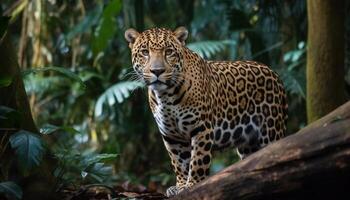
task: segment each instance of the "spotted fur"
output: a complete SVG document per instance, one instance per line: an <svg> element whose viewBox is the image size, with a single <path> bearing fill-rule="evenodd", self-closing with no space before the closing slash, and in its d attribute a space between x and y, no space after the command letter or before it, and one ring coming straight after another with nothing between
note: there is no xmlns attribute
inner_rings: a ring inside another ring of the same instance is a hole
<svg viewBox="0 0 350 200"><path fill-rule="evenodd" d="M212 157L212 152L229 147L237 148L237 152L242 159L272 142L285 136L286 130L287 108L286 97L283 85L277 74L263 64L252 61L207 61L187 48L184 44L188 34L185 28L181 27L173 31L166 29L155 28L139 33L132 29L126 31L125 36L132 51L132 62L135 71L148 87L149 104L162 136L166 148L170 156L172 165L176 174L176 185L168 189L168 195L173 195L205 179L209 174L209 169Z"/></svg>

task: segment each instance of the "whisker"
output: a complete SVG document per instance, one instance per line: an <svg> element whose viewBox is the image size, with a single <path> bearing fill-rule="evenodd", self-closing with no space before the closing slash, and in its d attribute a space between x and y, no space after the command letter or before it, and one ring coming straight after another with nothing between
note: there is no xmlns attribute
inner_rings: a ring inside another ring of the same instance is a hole
<svg viewBox="0 0 350 200"><path fill-rule="evenodd" d="M124 74L126 75L122 76L122 79L130 77L136 77L137 76L138 78L139 75L135 73L128 73L130 74Z"/></svg>
<svg viewBox="0 0 350 200"><path fill-rule="evenodd" d="M132 74L136 74L137 73L133 70L135 69L130 68L132 69L126 69L127 72L121 77L124 78L127 76L128 76ZM131 71L128 71L129 70Z"/></svg>

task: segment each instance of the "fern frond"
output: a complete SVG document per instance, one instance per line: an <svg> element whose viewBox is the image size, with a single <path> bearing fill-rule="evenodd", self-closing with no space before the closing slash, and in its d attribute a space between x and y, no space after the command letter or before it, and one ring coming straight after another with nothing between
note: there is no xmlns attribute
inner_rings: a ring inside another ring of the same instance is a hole
<svg viewBox="0 0 350 200"><path fill-rule="evenodd" d="M306 87L305 83L306 83L305 79L305 75L304 75L293 70L280 70L279 73L285 88L288 93L293 94L294 94L303 98L304 100L306 97Z"/></svg>
<svg viewBox="0 0 350 200"><path fill-rule="evenodd" d="M210 58L214 56L216 54L226 49L228 45L235 45L236 43L235 41L231 40L221 40L219 41L204 41L191 43L187 45L188 48L197 53L202 57L205 58Z"/></svg>
<svg viewBox="0 0 350 200"><path fill-rule="evenodd" d="M127 81L123 82L120 82L109 87L98 99L95 106L95 117L100 117L103 113L103 106L107 104L107 105L112 106L117 103L121 103L130 96L130 93L134 90L143 86L143 84L137 81Z"/></svg>

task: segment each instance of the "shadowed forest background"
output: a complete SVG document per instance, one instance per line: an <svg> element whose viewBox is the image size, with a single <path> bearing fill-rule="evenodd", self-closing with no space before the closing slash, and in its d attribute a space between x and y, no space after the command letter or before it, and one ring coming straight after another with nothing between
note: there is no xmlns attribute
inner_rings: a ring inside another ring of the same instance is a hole
<svg viewBox="0 0 350 200"><path fill-rule="evenodd" d="M266 64L279 74L288 93L289 115L287 132L291 134L331 111L349 99L350 83L350 10L348 1L278 0L236 0L230 1L200 0L69 0L1 0L0 5L2 16L0 24L0 169L0 199L7 197L30 199L31 195L61 191L65 188L78 188L83 185L96 184L125 187L134 187L141 191L145 190L163 192L165 188L175 183L175 177L166 151L148 105L147 90L142 84L132 79L130 51L124 37L124 31L131 27L141 31L154 27L163 27L173 29L184 25L190 33L186 46L206 59L223 60L254 60ZM234 150L229 150L215 156L211 170L215 173L238 160ZM24 85L14 84L23 79ZM51 183L43 188L42 184Z"/></svg>

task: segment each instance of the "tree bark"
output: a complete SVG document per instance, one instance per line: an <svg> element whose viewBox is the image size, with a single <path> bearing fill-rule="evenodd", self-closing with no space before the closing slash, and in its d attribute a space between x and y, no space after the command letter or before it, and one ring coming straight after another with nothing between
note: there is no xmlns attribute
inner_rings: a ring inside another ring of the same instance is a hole
<svg viewBox="0 0 350 200"><path fill-rule="evenodd" d="M0 140L8 141L10 135L21 129L29 131L40 136L41 136L32 117L27 95L24 86L19 66L18 66L16 54L10 39L10 34L8 33L0 42L0 78L10 77L12 81L8 86L0 87L0 105L3 106L9 107L19 112L20 118L19 122L17 122L10 127L0 127ZM23 175L19 173L17 163L15 161L13 152L8 145L6 146L0 146L0 148L6 148L4 154L0 155L0 162L1 172L8 170L9 173L5 175L7 179L19 182L23 191L23 199L56 199L58 195L53 193L53 190L55 179L53 172L56 166L56 161L49 152L46 153L40 166L33 170L28 174Z"/></svg>
<svg viewBox="0 0 350 200"><path fill-rule="evenodd" d="M328 113L343 103L345 99L344 62L345 42L345 27L344 23L345 17L345 0L339 0L335 1L331 0L307 0L308 14L308 38L307 61L307 113L309 122L315 121Z"/></svg>
<svg viewBox="0 0 350 200"><path fill-rule="evenodd" d="M350 101L333 112L296 133L272 144L241 161L227 168L203 182L188 190L171 199L238 199L242 200L263 199L339 199L348 197L348 188L350 184Z"/></svg>
<svg viewBox="0 0 350 200"><path fill-rule="evenodd" d="M16 55L12 45L7 34L0 43L0 73L1 77L10 77L12 81L10 85L6 87L0 87L0 105L9 107L14 109L18 111L22 114L22 119L18 127L15 127L19 129L21 128L33 132L38 132L37 128L32 117L30 108L27 96L25 91L23 82L17 61Z"/></svg>

